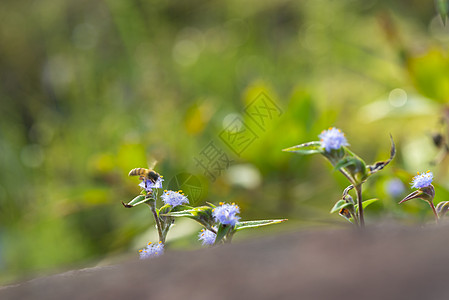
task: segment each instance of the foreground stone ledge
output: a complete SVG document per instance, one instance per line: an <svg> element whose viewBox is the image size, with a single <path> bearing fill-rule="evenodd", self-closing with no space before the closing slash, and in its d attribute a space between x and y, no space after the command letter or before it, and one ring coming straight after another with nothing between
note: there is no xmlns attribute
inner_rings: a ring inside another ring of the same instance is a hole
<svg viewBox="0 0 449 300"><path fill-rule="evenodd" d="M392 227L370 228L363 232L349 230L305 231L243 242L218 248L184 252L169 252L158 258L142 261L136 260L118 265L79 270L37 279L0 289L0 299L200 299L376 299L449 299L449 226L436 227L432 226L425 228L404 228Z"/></svg>

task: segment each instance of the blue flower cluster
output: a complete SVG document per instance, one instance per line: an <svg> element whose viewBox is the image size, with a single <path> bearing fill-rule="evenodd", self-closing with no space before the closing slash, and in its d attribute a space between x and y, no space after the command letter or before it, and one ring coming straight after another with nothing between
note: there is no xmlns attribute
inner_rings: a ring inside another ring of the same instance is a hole
<svg viewBox="0 0 449 300"><path fill-rule="evenodd" d="M163 244L160 242L156 244L154 244L150 242L144 249L139 250L140 259L145 259L159 256L163 254L164 252L164 244Z"/></svg>
<svg viewBox="0 0 449 300"><path fill-rule="evenodd" d="M188 204L189 202L188 198L183 194L181 189L177 192L173 191L168 191L166 189L161 197L165 204L168 204L172 206L173 207L184 204Z"/></svg>
<svg viewBox="0 0 449 300"><path fill-rule="evenodd" d="M326 152L330 152L333 149L339 149L343 146L349 146L349 145L344 134L341 130L334 127L333 127L321 132L321 134L319 135L323 148L325 148Z"/></svg>
<svg viewBox="0 0 449 300"><path fill-rule="evenodd" d="M230 204L226 204L221 202L220 204L221 205L213 209L213 216L215 220L215 222L220 223L224 225L228 225L235 226L235 224L239 221L240 217L236 215L241 211L239 211L239 207L234 203Z"/></svg>
<svg viewBox="0 0 449 300"><path fill-rule="evenodd" d="M427 187L430 185L431 185L433 178L433 173L429 171L428 171L425 173L420 174L418 171L418 175L415 176L412 180L412 188L422 188Z"/></svg>
<svg viewBox="0 0 449 300"><path fill-rule="evenodd" d="M200 241L201 241L203 246L207 245L208 246L213 245L215 242L216 238L216 234L212 231L206 229L202 229L198 236Z"/></svg>

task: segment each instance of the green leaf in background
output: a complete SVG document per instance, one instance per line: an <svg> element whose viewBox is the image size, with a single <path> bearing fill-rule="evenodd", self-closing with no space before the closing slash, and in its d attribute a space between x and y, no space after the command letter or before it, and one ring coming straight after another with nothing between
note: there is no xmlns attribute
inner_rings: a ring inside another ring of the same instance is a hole
<svg viewBox="0 0 449 300"><path fill-rule="evenodd" d="M346 209L354 204L346 202L346 201L342 199L336 202L336 203L331 210L330 213L334 213L341 210L345 208Z"/></svg>
<svg viewBox="0 0 449 300"><path fill-rule="evenodd" d="M269 225L282 223L283 222L288 220L286 219L278 219L274 220L264 220L246 221L240 222L236 224L235 229L237 231L244 229L251 228L255 228L264 226Z"/></svg>
<svg viewBox="0 0 449 300"><path fill-rule="evenodd" d="M146 202L150 201L151 198L147 198L143 195L140 195L134 198L134 199L127 203L122 202L122 203L126 208L130 208Z"/></svg>
<svg viewBox="0 0 449 300"><path fill-rule="evenodd" d="M449 1L447 0L435 0L436 9L440 15L442 21L445 26L448 15L449 7Z"/></svg>
<svg viewBox="0 0 449 300"><path fill-rule="evenodd" d="M301 154L306 155L310 154L323 153L324 151L323 149L320 141L312 141L314 142L310 142L299 145L284 149L282 151L288 152L292 152Z"/></svg>
<svg viewBox="0 0 449 300"><path fill-rule="evenodd" d="M330 179L320 158L304 159L281 152L286 146L319 140L317 133L336 124L350 135L349 142L362 157L377 157L379 132L393 132L396 142L401 140L401 159L394 162L403 182L409 182L410 174L426 165L435 152L426 133L441 128L446 139L447 125L437 121L445 112L449 99L449 57L446 47L448 34L437 11L447 14L447 0L412 1L398 9L398 1L259 1L252 7L236 1L193 2L205 9L186 9L193 5L180 1L107 1L33 1L0 1L0 15L5 33L0 35L2 53L1 66L10 76L0 88L3 97L0 122L0 163L4 171L0 175L0 264L0 285L15 283L31 276L84 265L86 261L104 260L130 251L130 244L148 242L146 227L155 232L146 206L151 204L155 212L154 200L132 202L128 207L145 203L135 213L116 208L121 202L140 194L139 178L127 178L129 170L138 166L146 168L153 159L160 161L156 169L165 177L164 188L185 191L194 207L208 199L217 203L231 199L244 204L245 213L254 217L242 220L258 220L272 208L288 214L300 230L315 226L318 217L328 214L330 202L341 199L351 202L349 197L333 196L335 184L323 181ZM189 220L176 220L177 225L169 231L175 250L193 247L197 242L192 236L197 220L212 220L208 210L191 212ZM216 160L219 177L213 183L200 166L207 145L214 146L245 169L236 169L232 163L220 173L224 161ZM423 213L419 203L396 208L384 189L383 177L363 191L388 202L402 220L401 210L408 212L407 223L422 223ZM243 123L235 143L224 145L218 135L238 114ZM254 99L263 89L282 110L281 117L275 112ZM389 114L380 120L384 110L371 107L362 113L353 107L370 105L379 94ZM313 200L314 211L306 213L289 209L294 202ZM250 136L255 139L238 158L229 149ZM449 188L441 185L437 190L438 202L449 200ZM168 210L171 214L185 209L177 207L170 210L158 202L159 216ZM267 37L278 36L275 47L267 47ZM30 55L34 42L43 38L44 42ZM449 169L441 165L441 180L447 178ZM344 179L340 174L332 174L343 189ZM260 107L260 117L248 114L255 107ZM383 155L367 164L388 159L386 149ZM311 147L305 154L320 153L320 149ZM16 249L38 249L25 255ZM401 97L390 97L395 90L402 90ZM37 82L45 88L35 88ZM16 17L19 10L23 20Z"/></svg>
<svg viewBox="0 0 449 300"><path fill-rule="evenodd" d="M444 104L447 103L447 96L449 92L449 58L447 55L447 51L441 48L433 47L418 55L409 56L407 60L407 70L414 86L421 95L427 98L427 107L431 108L432 107L429 102L432 101Z"/></svg>

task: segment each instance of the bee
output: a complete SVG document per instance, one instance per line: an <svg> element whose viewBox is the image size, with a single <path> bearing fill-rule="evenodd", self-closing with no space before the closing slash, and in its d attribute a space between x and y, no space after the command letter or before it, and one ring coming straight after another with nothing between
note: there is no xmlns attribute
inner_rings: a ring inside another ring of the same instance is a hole
<svg viewBox="0 0 449 300"><path fill-rule="evenodd" d="M150 180L152 183L156 183L160 176L157 172L152 169L140 168L134 168L129 172L128 176L140 176L140 178L141 180L146 179Z"/></svg>
<svg viewBox="0 0 449 300"><path fill-rule="evenodd" d="M152 189L148 190L148 181L149 181L154 184L158 181L158 179L162 177L160 174L153 170L154 166L156 165L157 161L154 161L149 167L148 169L144 168L135 168L130 171L128 175L129 176L140 176L140 180L144 180L145 189L146 191L151 193Z"/></svg>

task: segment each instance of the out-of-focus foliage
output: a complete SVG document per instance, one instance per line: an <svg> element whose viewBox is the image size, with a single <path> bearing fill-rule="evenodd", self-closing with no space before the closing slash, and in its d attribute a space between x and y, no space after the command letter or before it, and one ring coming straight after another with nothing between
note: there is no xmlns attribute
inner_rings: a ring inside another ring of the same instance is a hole
<svg viewBox="0 0 449 300"><path fill-rule="evenodd" d="M391 196L384 188L392 177L399 177L406 186L415 170L427 170L439 151L432 145L431 132L448 130L438 122L449 95L448 26L444 27L432 1L382 1L350 0L328 1L150 1L128 0L86 1L19 1L5 0L0 2L0 194L0 280L7 282L28 274L54 271L83 263L107 261L120 255L137 256L136 251L155 235L148 209L125 210L120 203L130 201L139 191L137 178L127 178L128 170L137 167L146 167L154 160L158 161L156 168L168 185L177 174L192 174L198 178L202 192L198 202L237 202L245 219L289 218L289 222L269 230L291 227L346 224L328 213L345 186L345 179L317 158L296 156L281 152L282 148L316 139L321 130L334 125L343 129L352 148L370 161L387 159L390 132L396 141L398 154L391 167L365 188L365 199L376 197L381 199L366 209L367 223L388 217L412 223L422 222L430 216L426 207L417 202L398 208L396 203L400 196ZM238 115L251 128L257 138L238 156L219 138L225 127ZM196 161L211 142L234 161L211 182ZM281 109L281 114L260 127L244 112L261 91ZM168 237L168 247L198 247L196 224L188 220L177 225ZM447 160L435 166L436 201L447 199ZM240 237L261 232L249 230Z"/></svg>
<svg viewBox="0 0 449 300"><path fill-rule="evenodd" d="M445 0L435 0L435 4L438 11L443 22L443 24L446 24L449 8L449 1Z"/></svg>

